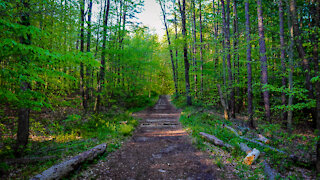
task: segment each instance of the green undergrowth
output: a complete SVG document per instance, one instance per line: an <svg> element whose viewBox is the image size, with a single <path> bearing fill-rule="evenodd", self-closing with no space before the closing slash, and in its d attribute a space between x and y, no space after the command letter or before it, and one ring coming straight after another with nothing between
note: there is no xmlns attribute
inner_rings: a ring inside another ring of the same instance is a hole
<svg viewBox="0 0 320 180"><path fill-rule="evenodd" d="M228 129L223 127L225 125L233 126L231 122L220 117L208 110L201 107L197 107L193 106L189 107L186 106L178 100L174 100L175 105L184 109L181 115L180 120L183 125L189 134L193 137L193 141L198 148L204 150L209 150L214 156L214 160L218 167L231 166L235 168L234 172L241 178L246 179L258 179L265 178L263 160L267 160L273 169L274 169L279 173L277 177L279 179L285 177L301 178L301 172L294 172L296 169L292 163L293 162L287 160L287 156L272 150L244 140L235 135L233 132ZM290 149L294 146L293 142L290 143L291 139L300 138L305 139L305 143L301 143L295 147L304 150L313 146L317 139L308 139L305 137L299 137L302 135L288 135L288 133L281 131L277 125L267 124L263 125L260 125L257 131L262 134L271 134L271 142L270 146L281 150L291 154ZM249 147L258 149L261 153L261 155L257 161L253 165L249 166L243 163L243 159L245 158L246 154L240 150L239 143L241 142L246 143ZM232 150L223 147L219 148L205 141L199 134L201 131L215 136L224 142L236 147ZM242 135L251 139L255 139L249 131L243 131ZM308 177L312 177L313 169L302 172Z"/></svg>
<svg viewBox="0 0 320 180"><path fill-rule="evenodd" d="M7 159L5 161L0 163L1 173L5 175L1 177L7 179L23 178L21 179L29 178L41 172L55 164L89 149L101 143L107 143L107 152L103 157L107 154L114 151L120 147L127 137L131 135L138 123L137 119L133 118L129 112L125 112L123 113L104 113L88 115L83 115L83 116L76 114L69 115L66 119L59 123L54 123L47 127L45 127L39 123L32 122L32 137L25 150L25 154L23 158L42 157L50 157L50 159L42 161L29 163L22 162L20 163L10 163L7 160L17 160L14 156L13 148L8 145L0 150L0 159ZM7 138L5 144L14 144L14 140L10 138Z"/></svg>

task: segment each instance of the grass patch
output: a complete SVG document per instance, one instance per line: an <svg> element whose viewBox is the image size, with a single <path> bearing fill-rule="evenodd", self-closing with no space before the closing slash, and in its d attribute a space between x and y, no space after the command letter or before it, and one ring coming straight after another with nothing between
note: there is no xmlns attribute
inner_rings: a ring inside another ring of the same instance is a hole
<svg viewBox="0 0 320 180"><path fill-rule="evenodd" d="M127 137L131 135L135 128L139 124L137 120L133 118L129 112L119 114L115 113L96 114L83 116L75 114L69 115L65 120L51 124L46 127L37 122L31 121L31 139L25 150L25 154L24 158L51 156L56 156L49 160L42 161L31 163L13 163L0 162L0 171L3 176L0 178L9 179L17 179L15 178L27 179L41 172L55 164L78 154L102 143L107 143L107 153L99 158L105 157L108 153L112 152L121 147L122 144ZM0 155L0 159L14 159L14 154L12 146L15 142L13 138L6 138L6 140L3 148L1 148Z"/></svg>
<svg viewBox="0 0 320 180"><path fill-rule="evenodd" d="M218 167L223 168L229 164L235 167L235 172L240 178L247 179L257 179L266 178L264 174L264 167L261 159L268 159L274 169L284 177L295 177L299 178L303 174L310 178L314 177L312 174L312 170L298 168L293 166L292 162L286 160L286 156L272 150L244 140L236 136L233 132L226 128L223 128L223 123L232 127L232 122L221 118L211 111L203 108L194 106L188 107L178 99L173 102L179 107L185 107L181 114L180 121L192 137L192 140L197 148L212 152L214 160ZM273 124L261 124L255 132L267 136L271 141L270 146L277 148L291 154L293 148L298 153L300 149L304 152L312 152L311 147L315 147L317 140L316 138L309 138L296 134L290 135L281 129L279 125ZM258 149L262 154L263 158L259 158L253 165L249 166L243 164L243 160L246 154L240 150L239 143L241 142L246 143L249 147ZM201 131L215 136L221 140L235 147L234 150L224 148L219 148L205 141L199 134ZM251 139L257 138L252 134L252 130L248 131L243 131L242 134ZM299 144L291 142L291 140L301 140Z"/></svg>

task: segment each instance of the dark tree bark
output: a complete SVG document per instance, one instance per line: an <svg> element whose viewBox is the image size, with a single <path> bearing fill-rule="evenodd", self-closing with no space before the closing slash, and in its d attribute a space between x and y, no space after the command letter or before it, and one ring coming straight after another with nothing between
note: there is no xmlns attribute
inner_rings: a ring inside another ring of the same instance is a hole
<svg viewBox="0 0 320 180"><path fill-rule="evenodd" d="M179 93L179 80L178 65L178 48L179 47L175 46L175 57L176 63L175 61L176 65L175 67L176 71L176 76L177 90ZM178 37L178 31L177 16L175 12L174 13L174 21L175 37L175 41L177 41ZM178 92L176 95L176 98L178 98L179 94Z"/></svg>
<svg viewBox="0 0 320 180"><path fill-rule="evenodd" d="M313 42L313 56L314 66L315 76L320 76L319 69L319 48L318 43L319 36L320 10L320 2L315 0L311 0L314 5L312 13L314 17L314 25L313 23L314 32L312 36ZM318 131L317 137L318 136L320 136L320 83L318 80L316 83L315 81L316 99L316 113L317 111L316 118L316 127ZM316 150L317 154L316 167L316 171L318 175L320 172L320 140L318 140Z"/></svg>
<svg viewBox="0 0 320 180"><path fill-rule="evenodd" d="M107 4L106 2L105 6L108 6L104 8L105 14L105 16L103 25L103 34L102 45L101 62L100 71L98 79L98 93L97 97L96 106L95 110L98 111L102 110L101 109L101 101L100 103L101 99L102 87L104 85L105 77L105 65L106 67L105 58L106 44L107 28L108 18L110 6L110 0L107 0Z"/></svg>
<svg viewBox="0 0 320 180"><path fill-rule="evenodd" d="M230 0L227 0L226 9L225 7L224 0L221 0L222 10L222 15L224 27L224 33L226 46L227 52L227 59L228 77L228 85L230 89L231 87L230 96L230 108L228 108L232 111L230 112L231 118L235 118L235 102L233 86L233 78L231 65L230 38Z"/></svg>
<svg viewBox="0 0 320 180"><path fill-rule="evenodd" d="M234 31L234 43L233 41L234 53L233 60L235 72L234 73L234 81L236 85L240 84L240 70L239 55L238 50L239 38L238 25L238 21L237 4L237 0L233 0L233 9L234 19L233 23ZM240 96L240 89L237 85L237 87L235 87L235 112L237 113L241 112L240 111L241 102L239 98Z"/></svg>
<svg viewBox="0 0 320 180"><path fill-rule="evenodd" d="M250 22L249 8L249 4L248 0L246 0L245 5L246 26L247 44L247 67L248 79L247 83L248 107L249 125L252 129L253 128L255 127L253 119L253 104L252 83L252 77L251 58L251 47Z"/></svg>
<svg viewBox="0 0 320 180"><path fill-rule="evenodd" d="M195 4L195 0L193 0L191 1L192 5L192 12L193 28L192 34L193 36L193 50L192 54L193 62L193 68L194 82L194 86L195 96L196 98L198 93L197 90L198 83L197 70L197 46L196 29L196 17L195 8L196 10Z"/></svg>
<svg viewBox="0 0 320 180"><path fill-rule="evenodd" d="M305 84L307 91L308 89L308 94L310 99L314 99L313 89L311 82L310 67L308 58L306 56L305 50L303 46L303 41L300 33L299 26L297 18L296 4L295 0L290 0L290 10L292 18L291 17L293 27L293 31L295 43L298 53L303 65L305 73ZM317 113L315 108L312 108L308 110L311 114L314 122L316 122L316 113Z"/></svg>
<svg viewBox="0 0 320 180"><path fill-rule="evenodd" d="M289 6L288 0L287 0L286 5L287 3L287 12L288 26L290 33L290 43L288 51L289 59L289 66L290 70L288 75L289 89L290 95L289 93L288 103L288 107L291 107L293 103L293 93L292 95L293 87L293 79L294 65L293 61L294 51L293 53L294 40L293 27L291 19L291 13L289 10L290 7ZM292 110L288 110L287 121L287 128L289 132L290 134L292 130L292 122L293 112Z"/></svg>
<svg viewBox="0 0 320 180"><path fill-rule="evenodd" d="M281 58L282 74L282 86L285 87L286 87L287 82L286 77L286 72L285 55L285 43L284 30L284 26L283 13L282 0L280 0L278 1L279 11L279 18L280 36L280 40L281 54ZM286 97L285 92L282 92L281 98L283 107L284 106L286 106ZM282 116L283 121L285 121L287 118L287 112L285 111L283 111Z"/></svg>
<svg viewBox="0 0 320 180"><path fill-rule="evenodd" d="M185 0L182 0L182 4L181 6L180 0L178 2L182 20L182 33L184 41L184 45L183 49L185 70L185 76L186 94L186 101L187 105L192 105L192 103L190 93L190 87L189 72L189 68L188 51L187 47L186 32L186 12L185 14L186 7Z"/></svg>
<svg viewBox="0 0 320 180"><path fill-rule="evenodd" d="M93 1L91 0L89 2L88 9L88 13L87 30L88 28L87 37L87 52L90 52L91 44L91 23L92 9L92 5ZM89 91L92 90L92 87L90 87L91 81L93 81L93 77L89 78L91 74L92 69L91 65L88 65L86 71L86 78L87 78L86 82L85 95L87 103L89 102L91 98L90 99ZM88 106L87 110L89 110L91 108Z"/></svg>
<svg viewBox="0 0 320 180"><path fill-rule="evenodd" d="M202 24L202 4L201 0L199 0L199 24L200 28L199 26L200 40L200 64L201 62L200 67L201 75L200 84L201 82L201 87L200 91L202 97L203 94L203 66L204 62L202 61L204 61L203 56L203 40L202 27L203 29Z"/></svg>
<svg viewBox="0 0 320 180"><path fill-rule="evenodd" d="M173 53L171 45L171 41L169 33L167 21L166 17L165 4L163 5L161 1L162 0L159 0L159 3L162 11L164 23L166 31L167 38L169 51L171 60L173 75L174 82L175 88L175 92L177 96L178 92L177 81L176 75L176 71L173 57Z"/></svg>
<svg viewBox="0 0 320 180"><path fill-rule="evenodd" d="M81 1L83 2L80 2L80 14L81 18L80 27L80 51L83 52L84 52L84 29L85 13L84 15L85 7L85 0ZM81 92L83 106L85 111L87 110L87 100L85 94L85 89L84 69L84 65L82 61L80 63L80 94Z"/></svg>
<svg viewBox="0 0 320 180"><path fill-rule="evenodd" d="M15 155L19 157L22 156L24 149L28 142L29 132L29 120L30 108L28 107L20 107L18 111L18 123L17 138L17 142L15 151ZM20 24L27 27L31 25L30 20L30 15L29 13L31 9L30 8L30 4L29 0L21 0L20 2L23 7L23 12L21 12L21 19ZM21 36L20 38L20 42L25 45L31 45L31 35L27 33L27 36ZM22 81L20 85L20 87L21 91L25 92L31 89L31 86L29 82L23 81ZM26 67L29 63L29 58L25 56L21 56L21 64Z"/></svg>
<svg viewBox="0 0 320 180"><path fill-rule="evenodd" d="M260 51L261 71L262 75L261 80L263 86L266 86L268 83L268 66L266 54L266 49L264 31L263 18L262 11L262 7L261 0L257 0L257 5L258 23L259 37L260 37L259 41ZM271 122L270 99L269 101L269 92L267 89L263 88L262 90L263 92L263 96L265 109L266 119L267 121Z"/></svg>

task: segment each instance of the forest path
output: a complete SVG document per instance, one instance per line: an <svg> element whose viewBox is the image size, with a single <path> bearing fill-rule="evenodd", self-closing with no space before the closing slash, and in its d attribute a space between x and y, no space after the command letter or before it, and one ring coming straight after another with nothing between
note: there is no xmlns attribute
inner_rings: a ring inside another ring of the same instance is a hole
<svg viewBox="0 0 320 180"><path fill-rule="evenodd" d="M122 148L107 157L107 160L101 161L89 168L78 177L80 179L186 179L190 180L195 179L220 179L217 166L213 164L213 160L209 158L209 154L196 149L192 145L191 140L183 129L179 121L181 111L172 106L167 96L160 96L160 98L155 106L134 114L134 116L142 119L139 126L130 140L123 144Z"/></svg>

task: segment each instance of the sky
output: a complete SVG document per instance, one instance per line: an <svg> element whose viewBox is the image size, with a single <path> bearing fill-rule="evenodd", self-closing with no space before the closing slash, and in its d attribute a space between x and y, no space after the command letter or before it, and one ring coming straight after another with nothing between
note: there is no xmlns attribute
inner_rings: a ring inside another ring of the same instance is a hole
<svg viewBox="0 0 320 180"><path fill-rule="evenodd" d="M159 37L162 37L164 34L165 33L164 26L161 20L162 15L161 14L161 10L160 5L155 1L157 0L144 0L144 11L137 15L138 20L136 21L142 22L142 24L149 27L152 32L153 29L155 33L159 35Z"/></svg>

